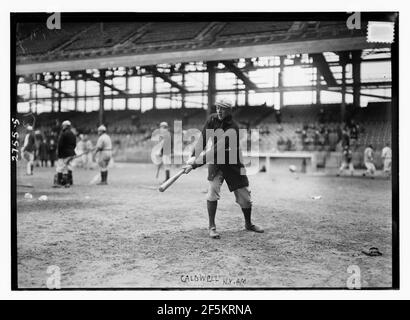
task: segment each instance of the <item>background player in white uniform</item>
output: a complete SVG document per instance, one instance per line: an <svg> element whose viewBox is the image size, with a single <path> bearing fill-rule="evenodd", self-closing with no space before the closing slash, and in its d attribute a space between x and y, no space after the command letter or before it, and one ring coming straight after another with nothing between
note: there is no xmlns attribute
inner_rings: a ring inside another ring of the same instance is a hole
<svg viewBox="0 0 410 320"><path fill-rule="evenodd" d="M23 156L26 160L27 162L27 166L26 171L27 175L31 175L33 174L33 170L35 154L36 147L35 144L35 137L33 131L33 127L31 126L27 126L27 133L25 137L23 147L21 148L21 152Z"/></svg>
<svg viewBox="0 0 410 320"><path fill-rule="evenodd" d="M98 183L98 185L107 185L108 167L110 161L112 156L112 144L111 139L106 132L107 130L105 126L101 125L98 129L98 133L99 137L97 141L95 154L97 157L97 162L99 166L101 175L101 182Z"/></svg>
<svg viewBox="0 0 410 320"><path fill-rule="evenodd" d="M383 160L383 170L386 174L390 176L391 172L391 171L392 151L389 143L386 143L386 145L382 150L382 154L381 156Z"/></svg>
<svg viewBox="0 0 410 320"><path fill-rule="evenodd" d="M75 162L75 166L77 166L85 168L86 160L87 160L86 147L85 139L83 134L80 134L79 137L80 139L77 143L75 151L77 155L82 155L81 157L77 158Z"/></svg>
<svg viewBox="0 0 410 320"><path fill-rule="evenodd" d="M364 163L367 169L367 171L362 175L364 176L368 174L373 178L374 178L374 174L376 170L374 163L374 153L372 145L369 145L364 151Z"/></svg>
<svg viewBox="0 0 410 320"><path fill-rule="evenodd" d="M92 152L94 148L92 142L87 135L84 135L86 143L86 148L87 152L86 157L87 158L85 168L89 169L93 169L93 159Z"/></svg>
<svg viewBox="0 0 410 320"><path fill-rule="evenodd" d="M163 147L161 148L160 155L162 158L162 163L164 167L165 171L165 181L169 179L170 177L171 158L171 152L172 148L170 138L171 140L171 135L170 135L167 122L161 122L160 124L161 136L163 137L162 144ZM168 147L164 147L164 146L168 146ZM170 145L171 147L170 149L169 147Z"/></svg>

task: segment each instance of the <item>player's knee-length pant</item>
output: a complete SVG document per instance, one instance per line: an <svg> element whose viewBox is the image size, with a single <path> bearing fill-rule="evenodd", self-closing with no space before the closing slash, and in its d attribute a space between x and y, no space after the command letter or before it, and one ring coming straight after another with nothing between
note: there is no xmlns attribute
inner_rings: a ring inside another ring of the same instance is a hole
<svg viewBox="0 0 410 320"><path fill-rule="evenodd" d="M68 161L70 157L66 157L68 158L60 158L57 160L56 167L56 172L59 173L67 173L69 169L71 172L72 168L71 163L68 163L67 165L67 161Z"/></svg>
<svg viewBox="0 0 410 320"><path fill-rule="evenodd" d="M374 173L376 170L375 165L371 162L365 162L365 166L367 170L367 172Z"/></svg>
<svg viewBox="0 0 410 320"><path fill-rule="evenodd" d="M212 181L209 181L207 196L207 201L216 201L220 199L220 190L224 180L221 170L216 175ZM252 204L250 187L243 187L233 191L237 202L241 208L251 208Z"/></svg>
<svg viewBox="0 0 410 320"><path fill-rule="evenodd" d="M383 170L386 172L390 172L391 170L391 159L385 159L383 165Z"/></svg>
<svg viewBox="0 0 410 320"><path fill-rule="evenodd" d="M106 171L108 170L108 166L111 159L111 154L109 153L101 152L101 153L98 159L98 164L101 172L102 171Z"/></svg>

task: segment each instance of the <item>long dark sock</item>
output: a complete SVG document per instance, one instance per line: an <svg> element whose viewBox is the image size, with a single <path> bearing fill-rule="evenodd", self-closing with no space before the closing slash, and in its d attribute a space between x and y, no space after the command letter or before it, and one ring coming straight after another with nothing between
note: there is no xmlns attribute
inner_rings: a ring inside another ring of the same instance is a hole
<svg viewBox="0 0 410 320"><path fill-rule="evenodd" d="M250 226L252 225L251 220L251 212L252 208L242 208L243 214L244 214L245 222L246 226Z"/></svg>
<svg viewBox="0 0 410 320"><path fill-rule="evenodd" d="M62 179L62 185L69 185L68 174L63 174Z"/></svg>
<svg viewBox="0 0 410 320"><path fill-rule="evenodd" d="M215 223L215 219L217 207L217 201L207 201L207 207L209 219L209 227L211 228L216 226Z"/></svg>
<svg viewBox="0 0 410 320"><path fill-rule="evenodd" d="M104 181L107 182L108 172L109 171L105 171L104 174Z"/></svg>
<svg viewBox="0 0 410 320"><path fill-rule="evenodd" d="M168 180L170 177L170 170L166 170L165 172L166 176L165 180Z"/></svg>
<svg viewBox="0 0 410 320"><path fill-rule="evenodd" d="M63 178L63 174L61 173L57 173L57 184L61 185L62 183Z"/></svg>
<svg viewBox="0 0 410 320"><path fill-rule="evenodd" d="M72 171L70 170L68 170L68 183L71 185L73 185L73 178Z"/></svg>

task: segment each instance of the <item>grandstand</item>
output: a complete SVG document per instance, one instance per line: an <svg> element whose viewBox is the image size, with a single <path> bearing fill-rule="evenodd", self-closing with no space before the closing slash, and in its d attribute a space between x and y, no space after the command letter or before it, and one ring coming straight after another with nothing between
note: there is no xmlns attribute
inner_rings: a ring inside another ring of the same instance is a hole
<svg viewBox="0 0 410 320"><path fill-rule="evenodd" d="M131 135L146 147L146 136L164 120L172 124L176 120L182 121L184 129L199 128L212 109L215 98L228 98L235 103L234 117L243 128L260 130L260 149L264 152L297 151L326 152L324 158L334 157L340 151L341 129L346 121L354 119L361 129L355 152L360 153L365 145L372 144L379 150L391 139L390 109L391 77L388 70L391 56L389 45L366 42L364 30L349 30L343 21L238 21L218 22L206 21L154 22L141 20L137 21L79 22L65 22L60 30L48 30L44 23L16 23L17 37L16 41L18 88L18 112L22 116L30 112L36 115L36 126L49 133L56 120L70 119L79 133L95 136L97 124L104 123L122 144L126 150ZM387 71L364 72L374 65ZM278 124L277 110L281 111Z"/></svg>
<svg viewBox="0 0 410 320"><path fill-rule="evenodd" d="M47 14L19 14L12 17L12 32L16 30L16 71L13 91L17 95L11 116L19 119L20 148L29 124L34 126L35 142L57 140L63 120L70 120L73 132L78 136L77 158L72 160L74 183L68 188L51 188L56 169L37 163L33 174L24 175L31 161L16 161L17 212L14 216L17 237L15 252L19 288L45 288L49 266L61 268L61 288L215 288L222 283L185 283L180 279L217 274L221 279L246 278L243 288L345 288L351 265L361 267L362 288L390 288L392 284L392 180L382 169L381 149L392 139L393 114L396 48L388 43L366 41L367 22L393 18L394 14L362 14L360 29L350 29L346 24L347 13L299 14L287 20L285 14L239 15L235 20L230 16L184 14L168 19L159 14L155 22L150 14L92 14L82 15L62 14L61 29L47 29ZM207 170L205 165L183 176L164 193L157 190L167 176L180 172L181 163L153 166L151 155L155 142L151 137L162 121L168 122L171 133L183 133L183 155L189 155L195 139L207 118L215 109L215 102L220 99L232 100L234 120L249 134L240 138L252 199L252 219L266 231L262 234L244 231L239 203L223 182L217 217L221 240L210 239L207 227ZM92 150L98 138L97 127L105 125L112 142L113 161L108 164L108 184L95 185L102 176L90 153L84 154L78 150ZM354 174L336 176L342 162L343 148L348 142L353 154ZM364 147L374 145L377 173L364 177ZM369 257L362 251L377 245L383 256ZM250 135L253 130L258 130L259 137ZM260 150L252 150L255 141ZM258 159L255 166L248 160Z"/></svg>

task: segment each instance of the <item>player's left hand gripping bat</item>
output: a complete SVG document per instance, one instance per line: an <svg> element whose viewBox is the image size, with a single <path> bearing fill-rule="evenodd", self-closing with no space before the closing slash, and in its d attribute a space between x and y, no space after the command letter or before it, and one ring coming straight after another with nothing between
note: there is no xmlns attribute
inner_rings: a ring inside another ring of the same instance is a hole
<svg viewBox="0 0 410 320"><path fill-rule="evenodd" d="M160 186L158 190L161 192L163 192L173 184L179 177L185 173L185 169L181 169L178 173L173 176L162 184Z"/></svg>
<svg viewBox="0 0 410 320"><path fill-rule="evenodd" d="M222 142L219 142L214 146L208 150L204 151L199 155L197 160L195 160L195 162L199 159L200 161L204 161L201 163L207 163L205 162L209 159L213 159L213 157L212 157L215 153L215 151L226 151L225 145L224 141L220 141ZM159 187L159 192L163 192L173 184L179 177L185 173L185 169L181 169L179 172L172 177L166 181Z"/></svg>

